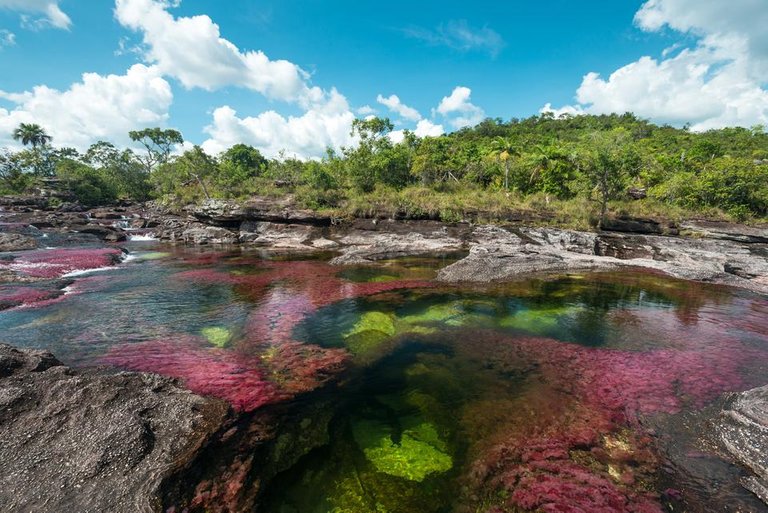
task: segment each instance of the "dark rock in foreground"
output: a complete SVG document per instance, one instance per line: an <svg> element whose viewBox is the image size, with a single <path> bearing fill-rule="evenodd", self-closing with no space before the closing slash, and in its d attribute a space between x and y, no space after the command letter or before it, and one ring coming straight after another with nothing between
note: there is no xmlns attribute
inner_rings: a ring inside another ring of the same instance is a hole
<svg viewBox="0 0 768 513"><path fill-rule="evenodd" d="M219 430L228 414L228 406L221 401L197 396L179 387L175 381L154 375L135 373L103 373L98 370L73 370L64 366L49 352L20 350L0 343L0 459L3 463L0 473L0 504L4 512L28 511L43 512L139 512L160 510L163 482L184 468L200 451L213 434Z"/></svg>
<svg viewBox="0 0 768 513"><path fill-rule="evenodd" d="M720 418L715 427L717 438L724 449L732 459L749 470L752 474L742 479L742 485L760 498L764 503L768 504L768 385L735 395L727 401L720 414Z"/></svg>

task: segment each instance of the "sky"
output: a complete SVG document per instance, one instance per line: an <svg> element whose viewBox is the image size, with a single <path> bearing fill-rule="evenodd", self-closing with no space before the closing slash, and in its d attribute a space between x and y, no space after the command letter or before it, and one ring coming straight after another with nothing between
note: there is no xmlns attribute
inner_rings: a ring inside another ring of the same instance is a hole
<svg viewBox="0 0 768 513"><path fill-rule="evenodd" d="M187 141L215 155L236 143L252 144L268 156L320 157L329 146L336 149L355 144L349 133L353 119L374 115L390 118L395 123L394 140L407 128L422 136L435 136L476 124L487 117L509 120L551 111L555 114L630 112L658 123L689 124L693 130L768 123L768 0L557 0L391 1L385 3L339 0L0 0L0 146L17 147L10 134L21 122L41 124L53 137L55 145L84 149L99 139L130 146L127 131L156 126L179 129Z"/></svg>

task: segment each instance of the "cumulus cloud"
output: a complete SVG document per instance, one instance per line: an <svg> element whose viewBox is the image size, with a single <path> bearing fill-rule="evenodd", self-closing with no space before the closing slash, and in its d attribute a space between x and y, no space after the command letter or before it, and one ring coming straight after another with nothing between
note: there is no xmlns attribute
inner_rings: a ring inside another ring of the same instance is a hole
<svg viewBox="0 0 768 513"><path fill-rule="evenodd" d="M568 109L590 113L632 112L655 121L676 124L690 123L694 131L735 125L744 126L768 123L768 91L765 87L768 75L768 31L763 30L768 23L768 11L763 0L735 0L725 3L714 0L648 0L635 15L635 23L645 31L658 31L667 28L697 38L693 47L684 47L679 43L664 52L659 60L646 55L618 69L605 78L594 72L586 74L576 94L577 105L564 107L561 111Z"/></svg>
<svg viewBox="0 0 768 513"><path fill-rule="evenodd" d="M404 119L407 120L416 122L422 119L421 115L417 110L402 103L398 96L394 94L386 98L379 94L377 98L377 102L384 105L390 109L391 111L396 113Z"/></svg>
<svg viewBox="0 0 768 513"><path fill-rule="evenodd" d="M455 128L459 129L464 127L476 125L484 119L485 113L483 109L471 103L471 88L460 86L455 88L449 96L443 98L435 111L449 119L449 123Z"/></svg>
<svg viewBox="0 0 768 513"><path fill-rule="evenodd" d="M354 142L350 134L350 129L355 116L350 110L345 98L334 89L328 95L328 101L308 110L300 116L284 116L271 110L252 117L239 117L234 109L228 106L219 107L214 111L212 123L204 130L211 136L202 145L206 152L216 154L237 143L244 143L252 145L270 157L277 157L282 151L287 156L304 159L321 156L329 146L337 150L344 146L351 146Z"/></svg>
<svg viewBox="0 0 768 513"><path fill-rule="evenodd" d="M39 29L49 27L53 27L61 29L69 29L71 25L71 20L67 14L62 11L58 4L58 0L0 0L0 8L7 9L24 13L22 16L22 22L25 28L34 29ZM39 16L43 17L32 17L31 15Z"/></svg>
<svg viewBox="0 0 768 513"><path fill-rule="evenodd" d="M415 129L411 131L418 137L439 137L445 133L444 127L440 124L436 124L426 119L422 119L417 123ZM394 143L401 143L405 138L405 130L394 130L388 134L390 140Z"/></svg>
<svg viewBox="0 0 768 513"><path fill-rule="evenodd" d="M0 29L0 48L13 46L16 44L15 39L15 34L7 30Z"/></svg>
<svg viewBox="0 0 768 513"><path fill-rule="evenodd" d="M369 116L374 115L378 112L373 108L369 105L365 105L357 109L356 108L356 113L363 116Z"/></svg>
<svg viewBox="0 0 768 513"><path fill-rule="evenodd" d="M440 124L436 124L428 120L420 120L417 125L414 131L415 135L422 137L437 137L445 133L444 127Z"/></svg>
<svg viewBox="0 0 768 513"><path fill-rule="evenodd" d="M105 139L121 144L128 144L127 132L139 127L162 125L168 118L168 111L173 97L170 84L161 77L157 68L136 64L123 75L101 75L94 73L84 73L80 82L73 84L68 90L62 91L39 85L30 91L19 93L0 92L0 98L16 105L9 110L0 108L0 146L14 146L9 134L21 123L37 123L44 127L58 146L71 146L82 150L96 140Z"/></svg>
<svg viewBox="0 0 768 513"><path fill-rule="evenodd" d="M409 27L402 30L406 36L420 40L432 46L444 46L461 52L478 51L487 53L495 58L505 45L503 38L495 31L487 26L479 27L471 27L466 20L453 20L440 25L435 30L419 27Z"/></svg>
<svg viewBox="0 0 768 513"><path fill-rule="evenodd" d="M567 106L557 109L552 107L551 103L546 103L539 111L541 114L550 113L556 118L560 118L566 116L576 116L584 114L583 109L579 106Z"/></svg>
<svg viewBox="0 0 768 513"><path fill-rule="evenodd" d="M200 88L211 91L230 86L238 86L258 92L271 99L298 103L306 107L326 100L324 90L308 85L309 74L293 63L286 60L272 60L260 50L242 51L234 44L221 36L219 27L207 14L188 17L175 17L167 10L179 4L161 0L116 0L115 17L123 26L143 34L143 41L146 48L144 57L164 74L176 78L187 88Z"/></svg>

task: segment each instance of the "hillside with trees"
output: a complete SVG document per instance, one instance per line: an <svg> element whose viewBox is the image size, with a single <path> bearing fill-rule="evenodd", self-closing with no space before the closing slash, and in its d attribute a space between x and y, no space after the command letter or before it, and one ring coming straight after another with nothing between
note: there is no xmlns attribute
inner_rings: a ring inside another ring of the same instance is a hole
<svg viewBox="0 0 768 513"><path fill-rule="evenodd" d="M330 149L322 159L303 161L284 154L270 160L250 145L237 144L218 155L209 155L198 145L180 153L183 137L178 131L155 128L133 131L128 135L142 150L121 149L106 140L95 143L83 154L71 148L58 148L40 125L22 124L12 135L25 146L21 151L0 150L0 194L24 194L34 190L41 180L56 178L85 206L98 206L121 200L142 201L154 199L166 204L183 204L212 199L243 199L254 195L291 196L304 207L335 212L339 216L388 215L405 218L433 218L445 221L506 219L517 211L541 216L550 222L578 227L595 226L607 215L630 215L676 219L686 217L722 218L743 221L764 219L768 214L768 134L762 126L713 130L701 133L651 123L630 114L554 118L550 113L523 119L491 119L444 136L420 138L407 131L395 133L389 119L373 118L353 122L352 130L360 144L337 152Z"/></svg>

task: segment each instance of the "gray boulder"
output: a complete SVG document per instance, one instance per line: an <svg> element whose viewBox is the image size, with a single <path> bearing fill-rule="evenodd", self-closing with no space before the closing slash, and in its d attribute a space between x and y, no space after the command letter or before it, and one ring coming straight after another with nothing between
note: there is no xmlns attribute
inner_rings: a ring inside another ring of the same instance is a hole
<svg viewBox="0 0 768 513"><path fill-rule="evenodd" d="M146 512L162 510L162 484L195 458L212 435L220 429L228 414L228 406L221 401L199 397L179 387L175 381L154 375L135 373L108 373L95 370L73 370L64 366L48 352L21 350L0 343L0 462L0 503L6 512Z"/></svg>

